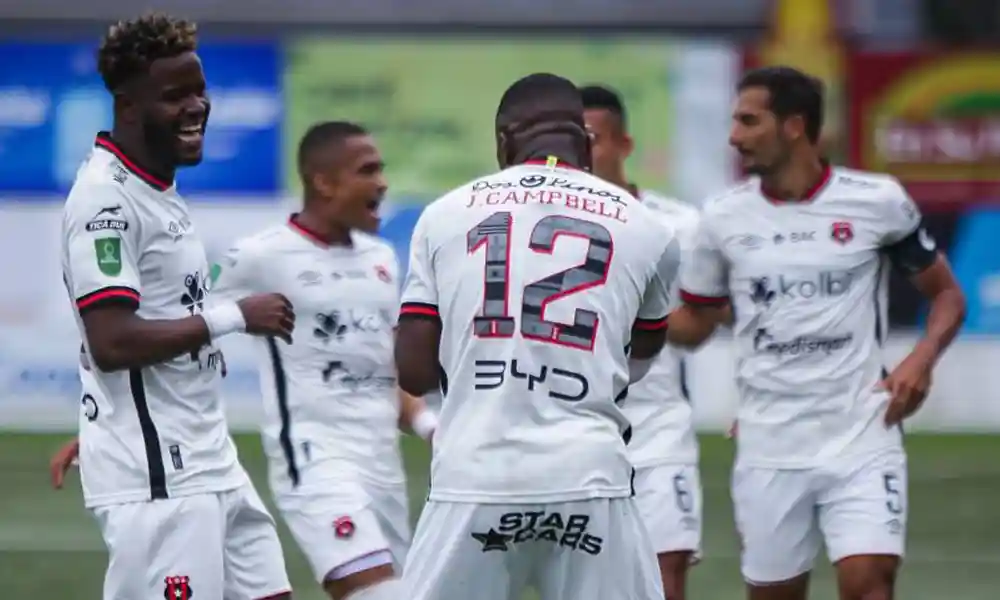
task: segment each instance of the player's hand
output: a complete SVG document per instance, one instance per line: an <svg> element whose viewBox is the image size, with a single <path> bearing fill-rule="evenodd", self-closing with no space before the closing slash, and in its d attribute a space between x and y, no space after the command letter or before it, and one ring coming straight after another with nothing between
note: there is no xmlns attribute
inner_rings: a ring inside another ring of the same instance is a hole
<svg viewBox="0 0 1000 600"><path fill-rule="evenodd" d="M75 438L63 446L59 450L52 458L49 465L51 482L54 489L61 489L63 486L65 475L72 466L76 464L79 453L79 440Z"/></svg>
<svg viewBox="0 0 1000 600"><path fill-rule="evenodd" d="M738 421L733 421L731 425L726 434L726 439L735 439L738 434Z"/></svg>
<svg viewBox="0 0 1000 600"><path fill-rule="evenodd" d="M933 361L914 351L906 357L886 378L881 381L878 387L890 393L891 399L885 415L885 426L895 426L916 412L924 401L930 389Z"/></svg>
<svg viewBox="0 0 1000 600"><path fill-rule="evenodd" d="M294 327L295 317L292 306L286 297L280 294L259 294L242 299L238 303L246 323L246 332L254 335L278 337L291 345Z"/></svg>

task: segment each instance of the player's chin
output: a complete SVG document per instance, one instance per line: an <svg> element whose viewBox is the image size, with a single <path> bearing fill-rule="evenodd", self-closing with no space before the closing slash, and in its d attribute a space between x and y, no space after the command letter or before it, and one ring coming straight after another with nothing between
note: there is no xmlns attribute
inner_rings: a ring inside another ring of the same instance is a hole
<svg viewBox="0 0 1000 600"><path fill-rule="evenodd" d="M175 154L176 158L176 165L183 167L189 167L199 165L203 160L203 151L200 146L197 148L178 148Z"/></svg>

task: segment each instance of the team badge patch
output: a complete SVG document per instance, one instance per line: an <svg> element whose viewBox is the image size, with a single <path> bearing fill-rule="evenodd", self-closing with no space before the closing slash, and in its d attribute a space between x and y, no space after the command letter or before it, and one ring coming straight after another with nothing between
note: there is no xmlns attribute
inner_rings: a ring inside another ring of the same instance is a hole
<svg viewBox="0 0 1000 600"><path fill-rule="evenodd" d="M355 531L355 525L349 516L343 516L334 520L333 526L336 537L342 539L347 539L352 537Z"/></svg>
<svg viewBox="0 0 1000 600"><path fill-rule="evenodd" d="M190 600L193 596L193 591L190 584L190 580L188 576L169 576L165 578L165 587L164 596L165 600Z"/></svg>
<svg viewBox="0 0 1000 600"><path fill-rule="evenodd" d="M835 241L841 244L847 244L853 239L854 235L853 228L850 222L842 221L840 222L834 222L831 227L831 238Z"/></svg>

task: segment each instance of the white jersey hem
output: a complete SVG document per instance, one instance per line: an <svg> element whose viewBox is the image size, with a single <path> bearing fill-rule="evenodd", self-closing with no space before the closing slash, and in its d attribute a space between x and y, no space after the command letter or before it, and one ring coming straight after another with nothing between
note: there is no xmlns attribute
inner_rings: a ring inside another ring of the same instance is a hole
<svg viewBox="0 0 1000 600"><path fill-rule="evenodd" d="M878 445L863 449L826 454L807 460L790 460L772 459L752 456L748 457L742 456L738 449L734 463L734 467L782 470L806 470L818 468L829 465L831 461L838 461L871 456L889 452L905 452L905 446L901 443L894 442L882 445Z"/></svg>
<svg viewBox="0 0 1000 600"><path fill-rule="evenodd" d="M595 488L580 490L570 490L559 492L541 492L537 493L521 492L502 493L435 489L433 485L427 499L434 501L445 502L487 504L542 504L591 500L595 499L631 497L633 493L632 486L624 487Z"/></svg>
<svg viewBox="0 0 1000 600"><path fill-rule="evenodd" d="M643 459L639 460L633 460L632 464L635 469L641 469L655 467L665 465L697 465L700 459L698 453L686 454L680 457L660 458Z"/></svg>
<svg viewBox="0 0 1000 600"><path fill-rule="evenodd" d="M168 497L162 500L207 494L227 492L238 489L251 482L249 478L245 476L238 479L228 480L222 483L211 485L195 485L181 486L168 488ZM85 508L89 509L103 506L138 503L155 501L161 499L152 499L148 486L141 491L137 490L110 494L102 494L94 496L85 496L84 501Z"/></svg>

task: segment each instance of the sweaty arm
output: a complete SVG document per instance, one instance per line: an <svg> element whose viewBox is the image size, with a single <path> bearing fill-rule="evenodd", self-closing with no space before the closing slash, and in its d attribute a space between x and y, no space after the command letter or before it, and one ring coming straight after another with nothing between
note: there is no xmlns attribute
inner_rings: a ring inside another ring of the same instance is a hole
<svg viewBox="0 0 1000 600"><path fill-rule="evenodd" d="M438 297L433 260L427 237L428 219L428 210L424 210L415 227L410 246L409 269L403 287L394 354L399 386L406 393L420 397L441 387L439 352L442 324L438 308Z"/></svg>
<svg viewBox="0 0 1000 600"><path fill-rule="evenodd" d="M103 198L80 198L67 204L63 235L65 280L82 320L92 360L99 369L106 372L148 366L197 350L210 341L210 332L205 320L200 315L174 320L149 320L141 318L136 314L141 301L141 289L138 263L141 252L139 228L135 216L127 213L128 206L119 192L113 190ZM105 209L118 210L115 218L98 220L100 212Z"/></svg>
<svg viewBox="0 0 1000 600"><path fill-rule="evenodd" d="M938 360L956 336L965 318L966 306L965 297L946 259L922 224L919 211L900 186L901 199L892 205L893 211L883 222L889 225L889 231L884 235L882 250L897 270L906 275L922 295L929 300L930 307L924 336L914 349L914 353L919 354L932 365Z"/></svg>
<svg viewBox="0 0 1000 600"><path fill-rule="evenodd" d="M684 348L696 348L709 339L719 325L732 324L732 313L729 301L728 263L710 228L707 218L703 218L699 223L691 248L680 268L680 294L683 305L672 311L668 319L667 339L669 343Z"/></svg>

